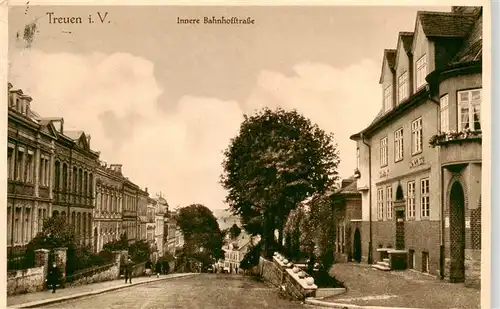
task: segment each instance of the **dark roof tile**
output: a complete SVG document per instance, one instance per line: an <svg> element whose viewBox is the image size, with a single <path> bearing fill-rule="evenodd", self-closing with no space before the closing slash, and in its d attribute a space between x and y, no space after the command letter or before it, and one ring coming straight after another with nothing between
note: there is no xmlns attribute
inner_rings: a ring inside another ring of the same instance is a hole
<svg viewBox="0 0 500 309"><path fill-rule="evenodd" d="M400 32L400 36L403 44L403 46L406 52L411 52L412 45L414 36L414 33L412 32Z"/></svg>
<svg viewBox="0 0 500 309"><path fill-rule="evenodd" d="M471 14L459 14L444 12L437 12L419 11L417 17L420 21L425 35L429 37L464 37L468 36L476 18L476 16Z"/></svg>

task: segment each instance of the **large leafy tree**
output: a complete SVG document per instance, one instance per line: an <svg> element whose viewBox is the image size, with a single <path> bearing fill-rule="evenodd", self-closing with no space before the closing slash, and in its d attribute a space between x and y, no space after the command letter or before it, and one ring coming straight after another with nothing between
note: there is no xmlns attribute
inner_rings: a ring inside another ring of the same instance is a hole
<svg viewBox="0 0 500 309"><path fill-rule="evenodd" d="M289 213L293 209L303 200L316 192L322 192L336 181L339 159L333 134L328 134L296 111L286 111L280 108L273 110L265 108L251 116L245 115L238 136L231 140L229 147L224 152L225 158L222 164L224 169L221 179L222 186L228 191L226 200L234 214L240 215L244 227L250 234L262 234L265 251L269 252L274 244L274 230L279 229L279 245L282 241L284 223Z"/></svg>
<svg viewBox="0 0 500 309"><path fill-rule="evenodd" d="M200 204L193 204L179 209L178 219L177 221L183 233L185 243L184 254L189 257L196 258L204 262L207 260L207 256L216 259L223 257L222 246L222 235L217 221L211 210L205 206Z"/></svg>

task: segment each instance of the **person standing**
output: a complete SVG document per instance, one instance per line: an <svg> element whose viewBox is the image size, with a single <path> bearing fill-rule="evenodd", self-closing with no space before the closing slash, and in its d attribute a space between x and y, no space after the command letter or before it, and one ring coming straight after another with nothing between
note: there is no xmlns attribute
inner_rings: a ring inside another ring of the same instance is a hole
<svg viewBox="0 0 500 309"><path fill-rule="evenodd" d="M127 261L126 260L125 275L125 282L126 284L128 280L131 284L132 283L132 279L133 263L131 259L129 257Z"/></svg>
<svg viewBox="0 0 500 309"><path fill-rule="evenodd" d="M155 271L157 275L157 279L161 273L162 269L162 265L159 259L156 263L155 267Z"/></svg>
<svg viewBox="0 0 500 309"><path fill-rule="evenodd" d="M147 275L149 277L151 276L153 264L151 261L152 260L148 260L145 265L146 276Z"/></svg>
<svg viewBox="0 0 500 309"><path fill-rule="evenodd" d="M48 276L47 281L49 288L52 287L52 293L55 293L57 285L60 284L60 278L61 274L59 269L57 266L56 262L53 262L51 266L48 271Z"/></svg>

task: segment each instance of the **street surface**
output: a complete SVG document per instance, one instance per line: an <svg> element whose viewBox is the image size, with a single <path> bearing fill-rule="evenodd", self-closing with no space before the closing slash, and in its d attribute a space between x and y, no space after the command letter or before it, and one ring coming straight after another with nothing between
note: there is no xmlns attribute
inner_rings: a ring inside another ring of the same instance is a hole
<svg viewBox="0 0 500 309"><path fill-rule="evenodd" d="M224 308L247 309L278 308L288 309L311 308L287 297L278 292L276 288L271 287L265 283L257 281L251 278L237 275L221 274L201 274L197 276L161 281L155 283L140 285L124 289L47 306L43 308L108 308L112 309L135 308L145 309L160 308L178 309L183 308L195 309Z"/></svg>

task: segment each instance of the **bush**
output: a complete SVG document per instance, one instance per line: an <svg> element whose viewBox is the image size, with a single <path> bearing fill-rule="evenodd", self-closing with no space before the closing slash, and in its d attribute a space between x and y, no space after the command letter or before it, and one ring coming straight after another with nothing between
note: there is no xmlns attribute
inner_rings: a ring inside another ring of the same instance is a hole
<svg viewBox="0 0 500 309"><path fill-rule="evenodd" d="M141 240L134 243L129 246L129 256L134 263L139 263L144 262L148 260L150 256L150 248L149 244L145 241Z"/></svg>
<svg viewBox="0 0 500 309"><path fill-rule="evenodd" d="M246 254L240 263L240 268L244 270L246 270L258 265L261 254L262 248L260 241L257 245L253 246L251 246L249 251Z"/></svg>

